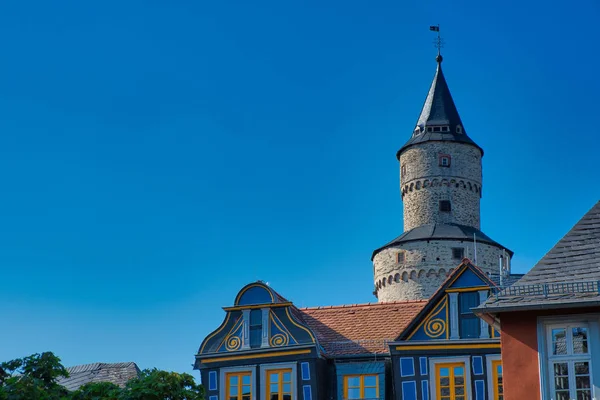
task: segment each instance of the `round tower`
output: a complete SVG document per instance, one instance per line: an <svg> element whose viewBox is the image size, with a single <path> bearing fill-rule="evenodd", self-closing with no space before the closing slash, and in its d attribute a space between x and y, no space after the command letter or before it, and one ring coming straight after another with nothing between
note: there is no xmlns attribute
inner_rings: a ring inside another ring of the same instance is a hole
<svg viewBox="0 0 600 400"><path fill-rule="evenodd" d="M393 241L373 252L375 294L380 302L386 301L427 299L433 294L450 273L466 257L489 274L499 274L499 260L509 270L512 253L480 231L480 199L482 195L482 164L483 150L468 136L453 100L442 70L442 56L438 55L435 75L416 125L408 142L395 154L400 163L400 185L404 214L404 233Z"/></svg>

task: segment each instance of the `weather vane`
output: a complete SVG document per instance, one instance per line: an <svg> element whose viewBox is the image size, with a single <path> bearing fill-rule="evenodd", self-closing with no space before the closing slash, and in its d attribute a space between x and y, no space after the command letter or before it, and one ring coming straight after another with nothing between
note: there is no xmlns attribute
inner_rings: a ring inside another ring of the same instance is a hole
<svg viewBox="0 0 600 400"><path fill-rule="evenodd" d="M438 50L438 57L441 57L441 50L444 46L444 41L440 35L440 31L439 24L438 25L434 25L430 26L430 31L438 32L437 33L437 38L433 41L434 45Z"/></svg>

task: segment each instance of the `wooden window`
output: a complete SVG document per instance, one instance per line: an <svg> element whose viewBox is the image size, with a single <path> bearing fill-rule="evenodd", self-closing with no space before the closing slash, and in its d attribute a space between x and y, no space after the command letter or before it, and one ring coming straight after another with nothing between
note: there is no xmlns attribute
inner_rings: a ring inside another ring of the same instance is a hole
<svg viewBox="0 0 600 400"><path fill-rule="evenodd" d="M502 367L501 360L494 360L491 362L492 370L493 393L494 395L493 400L503 400L503 380Z"/></svg>
<svg viewBox="0 0 600 400"><path fill-rule="evenodd" d="M226 400L252 400L252 391L251 372L236 372L232 373L226 373Z"/></svg>
<svg viewBox="0 0 600 400"><path fill-rule="evenodd" d="M397 263L404 263L405 261L405 252L401 251L397 254Z"/></svg>
<svg viewBox="0 0 600 400"><path fill-rule="evenodd" d="M442 200L440 201L439 202L439 208L441 212L451 212L451 204L449 200Z"/></svg>
<svg viewBox="0 0 600 400"><path fill-rule="evenodd" d="M557 400L582 399L592 399L593 395L591 383L592 362L589 344L588 327L582 323L555 325L547 328L548 356L548 366L550 390L550 397Z"/></svg>
<svg viewBox="0 0 600 400"><path fill-rule="evenodd" d="M459 332L460 338L480 338L480 321L470 309L479 306L479 294L476 290L475 292L466 292L460 293L458 298L459 314Z"/></svg>
<svg viewBox="0 0 600 400"><path fill-rule="evenodd" d="M452 258L456 260L462 260L464 257L464 248L452 248Z"/></svg>
<svg viewBox="0 0 600 400"><path fill-rule="evenodd" d="M467 400L466 375L465 363L444 363L442 364L436 364L436 372L437 400Z"/></svg>
<svg viewBox="0 0 600 400"><path fill-rule="evenodd" d="M257 348L261 347L262 341L262 310L258 309L254 309L250 311L249 323L250 345L251 348Z"/></svg>
<svg viewBox="0 0 600 400"><path fill-rule="evenodd" d="M379 396L378 375L349 375L344 377L344 399L348 400L369 399L377 399Z"/></svg>
<svg viewBox="0 0 600 400"><path fill-rule="evenodd" d="M276 370L268 370L266 375L268 384L266 400L293 400L292 382L293 383L292 369L280 369Z"/></svg>

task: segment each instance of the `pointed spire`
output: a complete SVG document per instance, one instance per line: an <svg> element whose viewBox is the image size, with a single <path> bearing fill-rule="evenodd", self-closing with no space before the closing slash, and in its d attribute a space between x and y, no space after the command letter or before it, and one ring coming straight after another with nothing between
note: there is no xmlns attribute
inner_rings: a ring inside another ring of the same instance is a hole
<svg viewBox="0 0 600 400"><path fill-rule="evenodd" d="M415 144L430 141L451 141L471 144L483 151L467 134L451 95L450 91L442 70L442 64L443 58L439 52L436 58L437 65L436 72L412 136L409 140L397 153L397 159L406 148Z"/></svg>

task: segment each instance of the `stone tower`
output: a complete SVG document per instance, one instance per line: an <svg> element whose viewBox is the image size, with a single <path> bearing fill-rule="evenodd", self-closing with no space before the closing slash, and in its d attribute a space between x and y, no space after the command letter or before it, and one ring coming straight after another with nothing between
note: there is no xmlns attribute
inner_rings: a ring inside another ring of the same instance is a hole
<svg viewBox="0 0 600 400"><path fill-rule="evenodd" d="M498 275L500 266L509 271L512 252L499 244L480 231L480 199L482 195L482 164L483 150L469 137L456 108L442 70L442 56L438 54L436 72L418 120L410 138L398 151L396 155L400 165L400 187L404 210L404 233L393 241L374 251L372 259L374 267L375 294L380 302L400 300L428 299L464 257L471 259L477 266L492 275Z"/></svg>

